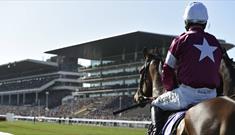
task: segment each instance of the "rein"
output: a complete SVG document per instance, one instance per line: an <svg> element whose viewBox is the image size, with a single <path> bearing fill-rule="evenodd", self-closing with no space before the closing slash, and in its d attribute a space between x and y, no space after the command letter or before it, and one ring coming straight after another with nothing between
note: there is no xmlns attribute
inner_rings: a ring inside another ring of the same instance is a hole
<svg viewBox="0 0 235 135"><path fill-rule="evenodd" d="M143 70L142 68L140 73L141 75L139 86L140 90L140 94L143 95L144 95L143 90L142 92L144 81L146 80L147 76L147 70L150 64L151 63L147 60L146 59L144 65Z"/></svg>
<svg viewBox="0 0 235 135"><path fill-rule="evenodd" d="M235 98L235 94L234 94L229 97L231 98Z"/></svg>

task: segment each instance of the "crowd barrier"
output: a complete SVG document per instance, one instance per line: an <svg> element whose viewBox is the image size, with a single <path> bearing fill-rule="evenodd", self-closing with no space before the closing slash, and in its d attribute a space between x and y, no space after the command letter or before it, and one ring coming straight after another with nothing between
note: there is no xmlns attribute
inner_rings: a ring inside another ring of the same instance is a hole
<svg viewBox="0 0 235 135"><path fill-rule="evenodd" d="M151 122L149 121L140 121L122 120L104 119L92 119L80 118L62 117L49 117L41 116L37 117L27 116L11 116L15 119L13 120L21 120L37 122L52 122L62 124L85 124L90 125L107 126L114 126L125 127L142 128L147 128L148 126ZM8 115L0 115L0 117L5 117Z"/></svg>

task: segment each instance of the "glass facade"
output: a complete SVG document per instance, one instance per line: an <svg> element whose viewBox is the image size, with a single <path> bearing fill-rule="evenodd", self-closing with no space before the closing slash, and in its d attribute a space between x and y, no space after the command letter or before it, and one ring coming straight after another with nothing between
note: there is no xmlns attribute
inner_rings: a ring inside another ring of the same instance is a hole
<svg viewBox="0 0 235 135"><path fill-rule="evenodd" d="M128 85L137 83L137 79L126 79L125 82L126 85Z"/></svg>
<svg viewBox="0 0 235 135"><path fill-rule="evenodd" d="M104 75L111 74L124 72L124 69L120 68L122 69L111 69L102 71L102 75Z"/></svg>
<svg viewBox="0 0 235 135"><path fill-rule="evenodd" d="M144 64L144 60L143 53L141 52L133 52L135 53L126 54L122 54L118 56L113 56L109 58L104 58L107 59L111 59L106 61L100 60L95 60L91 61L92 66L91 67L91 68L86 71L86 81L87 82L83 83L83 87L90 88L90 89L98 92L99 93L90 93L87 95L88 97L107 96L128 95L134 95L137 88L140 80L139 75L139 71L140 67ZM168 46L161 46L158 50L165 56L167 53ZM113 90L113 92L103 92L106 90ZM154 49L150 50L150 52L154 52L155 47ZM115 89L119 89L116 92ZM99 90L103 90L100 93ZM123 91L118 91L121 90Z"/></svg>
<svg viewBox="0 0 235 135"><path fill-rule="evenodd" d="M83 87L86 88L84 91L88 90L89 92L89 89L93 91L106 90L114 90L113 92L90 93L85 97L92 97L109 96L128 95L132 95L134 94L136 89L137 89L139 77L138 73L138 69L142 66L143 62L143 60L137 58L141 58L143 57L142 53L135 52L135 53L128 54L124 54L117 56L109 57L113 60L104 60L106 61L98 60L92 60L91 63L91 67L86 71L85 72L84 77L82 77L86 82L83 83ZM115 88L116 89L122 90L124 91L119 91L115 92ZM130 91L129 90L130 88L134 90Z"/></svg>

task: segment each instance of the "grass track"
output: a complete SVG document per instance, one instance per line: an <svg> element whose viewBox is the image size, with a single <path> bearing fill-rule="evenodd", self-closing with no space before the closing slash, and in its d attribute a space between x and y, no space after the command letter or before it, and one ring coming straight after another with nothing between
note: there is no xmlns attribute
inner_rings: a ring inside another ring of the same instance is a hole
<svg viewBox="0 0 235 135"><path fill-rule="evenodd" d="M60 125L56 123L39 123L33 124L33 122L17 121L15 122L0 122L0 131L5 132L11 133L15 135L144 135L146 131L146 129L140 128L128 128L110 127L97 126L77 125L68 125L62 124Z"/></svg>

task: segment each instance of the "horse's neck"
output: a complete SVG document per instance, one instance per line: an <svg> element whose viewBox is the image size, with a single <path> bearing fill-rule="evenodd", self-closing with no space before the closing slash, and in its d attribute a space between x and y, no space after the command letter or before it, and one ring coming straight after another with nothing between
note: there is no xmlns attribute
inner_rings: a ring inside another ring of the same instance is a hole
<svg viewBox="0 0 235 135"><path fill-rule="evenodd" d="M230 96L234 94L235 94L235 70L232 64L230 63L228 62L230 61L225 62L225 60L222 60L221 65L222 73L223 85L224 94L228 96Z"/></svg>
<svg viewBox="0 0 235 135"><path fill-rule="evenodd" d="M153 90L152 92L153 94L152 93L153 97L157 97L163 93L163 86L161 82L159 80L161 79L156 79L158 80L153 80L154 85L153 83Z"/></svg>
<svg viewBox="0 0 235 135"><path fill-rule="evenodd" d="M152 74L152 95L153 97L157 97L162 94L164 90L163 91L163 87L161 79L161 72L160 74L158 67L159 69L158 65L154 65L152 68L152 71L149 73Z"/></svg>

